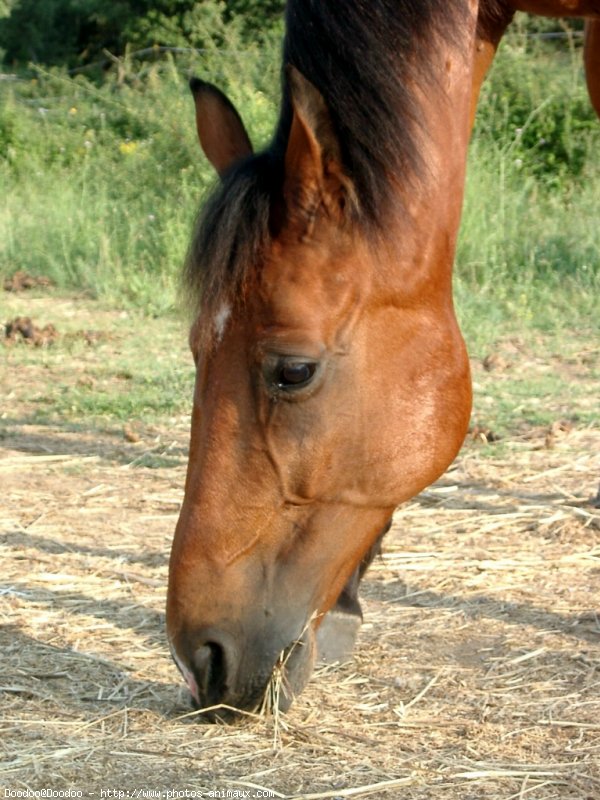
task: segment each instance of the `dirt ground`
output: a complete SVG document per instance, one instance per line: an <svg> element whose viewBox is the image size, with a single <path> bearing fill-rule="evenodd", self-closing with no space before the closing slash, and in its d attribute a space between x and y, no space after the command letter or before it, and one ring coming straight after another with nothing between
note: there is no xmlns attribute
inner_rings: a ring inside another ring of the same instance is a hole
<svg viewBox="0 0 600 800"><path fill-rule="evenodd" d="M589 425L534 429L505 442L496 455L472 440L443 479L398 511L383 554L369 572L363 590L365 620L353 660L341 666L320 668L288 714L275 717L252 717L234 726L204 724L191 712L187 694L168 653L163 629L169 546L181 498L186 463L187 425L184 417L158 424L138 437L62 420L39 422L18 410L33 382L53 381L53 371L27 362L0 401L0 619L0 786L11 791L77 789L85 796L143 797L170 790L176 796L257 796L267 788L278 798L383 798L467 800L509 798L598 800L600 785L600 429Z"/></svg>

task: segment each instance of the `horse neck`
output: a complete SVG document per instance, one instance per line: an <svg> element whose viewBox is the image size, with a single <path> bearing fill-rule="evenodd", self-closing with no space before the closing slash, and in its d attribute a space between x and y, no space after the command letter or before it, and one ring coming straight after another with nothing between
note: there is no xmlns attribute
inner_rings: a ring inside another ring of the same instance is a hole
<svg viewBox="0 0 600 800"><path fill-rule="evenodd" d="M463 49L448 47L442 59L439 80L426 91L418 89L424 130L421 136L423 168L418 176L407 182L390 175L399 201L391 210L382 244L393 267L387 270L384 279L387 292L396 293L405 300L427 296L430 303L437 290L441 299L451 304L451 278L464 191L466 162L471 122L471 102L475 27L474 19L464 33Z"/></svg>

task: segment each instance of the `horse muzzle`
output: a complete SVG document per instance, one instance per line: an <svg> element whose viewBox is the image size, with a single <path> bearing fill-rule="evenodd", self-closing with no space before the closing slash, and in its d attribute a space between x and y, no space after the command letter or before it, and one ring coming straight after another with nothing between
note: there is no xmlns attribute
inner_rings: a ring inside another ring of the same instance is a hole
<svg viewBox="0 0 600 800"><path fill-rule="evenodd" d="M311 627L303 626L295 636L283 637L280 631L264 630L252 637L239 637L217 627L200 629L191 635L181 635L171 643L172 655L190 690L195 708L201 711L206 718L227 720L236 716L236 711L287 710L295 697L305 686L312 672L315 656L315 638Z"/></svg>

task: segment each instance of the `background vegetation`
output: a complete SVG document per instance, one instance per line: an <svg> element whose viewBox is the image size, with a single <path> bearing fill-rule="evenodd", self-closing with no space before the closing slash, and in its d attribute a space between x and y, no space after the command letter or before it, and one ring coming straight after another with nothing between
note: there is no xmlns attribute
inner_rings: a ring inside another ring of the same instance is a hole
<svg viewBox="0 0 600 800"><path fill-rule="evenodd" d="M136 308L148 314L164 314L176 305L178 277L195 211L214 176L197 148L187 78L193 72L221 84L239 106L258 147L269 138L277 108L281 33L281 0L218 2L107 0L1 0L0 42L5 58L0 94L0 274L7 275L18 269L51 277L61 288L81 290L119 306ZM493 340L501 325L558 332L575 325L598 333L600 227L595 223L600 193L600 126L589 104L582 74L580 30L568 28L566 38L546 40L530 34L561 29L558 22L521 17L506 38L483 93L471 149L466 205L458 252L456 286L457 305L472 348Z"/></svg>
<svg viewBox="0 0 600 800"><path fill-rule="evenodd" d="M228 23L234 22L243 35L241 44L252 38L260 38L263 32L280 27L284 0L229 0L219 3L211 0L86 0L0 0L0 17L6 18L0 25L0 44L7 62L33 61L48 64L73 66L89 63L108 51L114 54L123 53L126 47L145 48L152 45L201 48L219 40L220 32L213 29L211 23L216 15Z"/></svg>

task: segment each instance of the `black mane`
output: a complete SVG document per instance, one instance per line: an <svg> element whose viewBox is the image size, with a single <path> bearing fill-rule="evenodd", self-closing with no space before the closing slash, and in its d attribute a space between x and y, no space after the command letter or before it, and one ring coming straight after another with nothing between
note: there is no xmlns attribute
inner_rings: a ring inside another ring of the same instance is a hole
<svg viewBox="0 0 600 800"><path fill-rule="evenodd" d="M408 184L422 171L419 143L423 133L414 86L425 88L436 79L439 41L455 37L468 12L467 0L288 0L283 64L292 64L320 91L325 100L339 141L345 172L353 182L358 200L354 222L374 231L382 225L394 193L392 181ZM275 135L268 149L235 166L220 183L201 212L186 263L187 284L202 313L212 317L223 302L233 302L251 271L255 269L270 239L269 219L271 206L280 191L285 150L291 123L291 104L284 70L282 107Z"/></svg>

